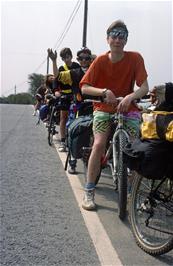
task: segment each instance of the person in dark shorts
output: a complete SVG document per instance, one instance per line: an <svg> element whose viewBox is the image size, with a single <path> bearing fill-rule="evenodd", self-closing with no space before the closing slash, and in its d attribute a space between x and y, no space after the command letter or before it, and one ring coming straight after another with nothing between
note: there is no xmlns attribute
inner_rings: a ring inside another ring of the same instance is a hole
<svg viewBox="0 0 173 266"><path fill-rule="evenodd" d="M73 93L71 85L59 81L59 86L61 97L62 101L60 115L60 145L58 150L61 152L65 152L66 150L66 144L65 140L66 136L66 123L68 119L69 108L73 98ZM80 66L77 62L73 62L72 59L73 55L71 50L72 49L64 47L60 52L60 56L63 61L64 61L64 65L60 66L59 69L60 72L79 68Z"/></svg>

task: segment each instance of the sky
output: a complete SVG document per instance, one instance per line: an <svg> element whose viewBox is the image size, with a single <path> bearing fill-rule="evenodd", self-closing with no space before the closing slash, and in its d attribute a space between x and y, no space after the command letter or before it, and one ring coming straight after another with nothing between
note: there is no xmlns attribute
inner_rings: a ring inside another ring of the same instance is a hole
<svg viewBox="0 0 173 266"><path fill-rule="evenodd" d="M58 54L63 47L70 47L73 53L73 60L76 61L76 53L82 46L83 34L84 0L70 0L24 1L7 0L1 2L1 96L7 96L14 93L27 92L29 87L28 82L28 75L34 73L46 75L47 71L47 48L56 49ZM150 89L155 85L161 84L167 82L173 82L173 7L172 1L148 1L98 0L88 0L87 40L87 47L91 49L93 54L98 55L110 50L106 40L106 30L113 21L120 19L124 21L129 31L128 41L125 50L140 52L144 59L148 75L148 80ZM59 66L63 64L59 56L57 62ZM49 68L49 73L52 73L52 65L50 61Z"/></svg>

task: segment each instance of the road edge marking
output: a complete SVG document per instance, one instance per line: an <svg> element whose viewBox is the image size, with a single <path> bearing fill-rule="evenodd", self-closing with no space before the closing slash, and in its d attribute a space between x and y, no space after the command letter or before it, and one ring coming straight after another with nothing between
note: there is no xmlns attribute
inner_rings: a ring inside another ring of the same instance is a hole
<svg viewBox="0 0 173 266"><path fill-rule="evenodd" d="M81 201L83 197L83 188L79 179L77 175L72 175L67 172L66 173L68 179L76 199L81 213L83 217L90 236L92 240L97 253L98 257L100 261L101 265L106 266L106 265L113 266L121 266L123 265L118 255L118 254L114 248L103 226L97 213L98 212L92 211L87 211L83 209L81 205ZM61 161L64 167L67 155L66 153L60 153L58 150L58 145L54 144L55 147Z"/></svg>

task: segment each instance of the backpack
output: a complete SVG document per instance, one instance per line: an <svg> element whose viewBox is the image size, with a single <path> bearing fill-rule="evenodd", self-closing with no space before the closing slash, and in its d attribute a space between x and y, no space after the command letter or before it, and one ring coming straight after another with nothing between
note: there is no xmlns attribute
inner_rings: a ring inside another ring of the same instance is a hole
<svg viewBox="0 0 173 266"><path fill-rule="evenodd" d="M149 113L143 113L142 116L143 120L141 126L141 138L136 139L133 143L128 143L124 149L124 156L126 164L129 169L137 171L141 175L147 178L152 179L162 179L163 177L167 177L173 180L173 83L166 83L166 91L164 86L158 86L158 94L160 94L160 102L158 106L154 110ZM161 98L166 99L162 102Z"/></svg>
<svg viewBox="0 0 173 266"><path fill-rule="evenodd" d="M152 179L161 179L165 176L169 177L169 178L173 179L173 143L171 142L158 139L152 139L144 140L139 138L139 139L134 140L134 142L130 143L127 144L124 149L125 161L129 169L137 171L138 173L139 174L147 178Z"/></svg>
<svg viewBox="0 0 173 266"><path fill-rule="evenodd" d="M47 118L47 116L49 112L49 106L45 104L46 105L42 105L40 108L39 113L39 117L42 121Z"/></svg>
<svg viewBox="0 0 173 266"><path fill-rule="evenodd" d="M88 115L84 116L81 116L77 118L69 125L68 130L68 134L67 143L69 150L70 154L76 159L78 159L82 158L83 152L83 147L89 147L90 143L90 137L92 133L93 117Z"/></svg>
<svg viewBox="0 0 173 266"><path fill-rule="evenodd" d="M158 102L154 110L149 113L143 113L142 115L141 134L141 138L144 139L159 139L168 141L173 142L173 83L169 82L170 83L166 83L166 85L162 85L154 87L153 95L155 95Z"/></svg>

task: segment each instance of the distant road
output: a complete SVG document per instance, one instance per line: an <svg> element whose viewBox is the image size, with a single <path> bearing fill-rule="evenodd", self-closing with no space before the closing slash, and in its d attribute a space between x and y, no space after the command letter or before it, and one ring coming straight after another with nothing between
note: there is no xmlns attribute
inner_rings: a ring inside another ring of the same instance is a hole
<svg viewBox="0 0 173 266"><path fill-rule="evenodd" d="M27 105L0 105L1 123L0 129L1 171L1 184L0 197L1 207L0 211L1 223L0 235L1 251L1 265L24 266L53 266L80 265L84 266L111 265L143 265L173 265L173 251L158 258L151 257L138 248L133 239L128 220L123 224L119 219L117 213L116 194L113 189L112 182L109 176L104 175L101 179L96 191L96 202L98 206L97 212L89 212L81 210L81 203L83 192L84 177L81 162L78 163L78 176L69 175L65 172L63 167L66 157L65 153L58 154L56 148L58 144L58 139L55 146L50 147L47 142L47 132L44 124L36 125L37 118L32 116L33 108Z"/></svg>

